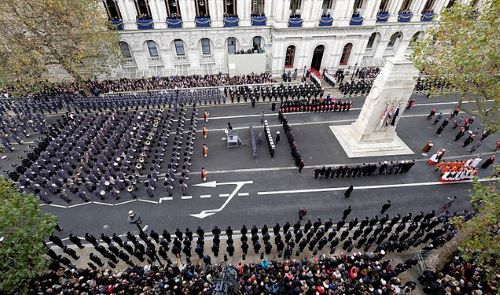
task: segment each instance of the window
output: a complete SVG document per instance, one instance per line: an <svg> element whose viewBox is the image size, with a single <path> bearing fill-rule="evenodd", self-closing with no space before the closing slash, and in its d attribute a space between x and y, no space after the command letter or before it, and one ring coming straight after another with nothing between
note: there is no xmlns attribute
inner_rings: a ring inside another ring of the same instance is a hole
<svg viewBox="0 0 500 295"><path fill-rule="evenodd" d="M409 10L412 1L410 0L404 0L401 7L400 11L405 11Z"/></svg>
<svg viewBox="0 0 500 295"><path fill-rule="evenodd" d="M167 12L167 16L171 18L176 18L181 16L180 9L179 10L178 0L164 0L165 2Z"/></svg>
<svg viewBox="0 0 500 295"><path fill-rule="evenodd" d="M210 45L210 40L206 38L202 38L204 39L201 39L201 44L202 54L205 55L209 55L211 54Z"/></svg>
<svg viewBox="0 0 500 295"><path fill-rule="evenodd" d="M120 20L122 19L116 0L104 0L103 3L105 7L106 11L108 15L109 20Z"/></svg>
<svg viewBox="0 0 500 295"><path fill-rule="evenodd" d="M372 48L376 37L377 35L377 33L372 33L368 41L367 48Z"/></svg>
<svg viewBox="0 0 500 295"><path fill-rule="evenodd" d="M390 48L394 47L395 43L396 43L397 39L401 37L401 33L397 32L398 33L394 33L391 37L387 46L388 47L392 47Z"/></svg>
<svg viewBox="0 0 500 295"><path fill-rule="evenodd" d="M261 51L262 41L262 37L258 36L255 36L252 40L253 46L253 50L257 50L255 51L259 52Z"/></svg>
<svg viewBox="0 0 500 295"><path fill-rule="evenodd" d="M224 12L225 16L235 16L237 15L236 4L236 0L224 0Z"/></svg>
<svg viewBox="0 0 500 295"><path fill-rule="evenodd" d="M347 65L350 57L350 55L353 45L352 43L347 43L349 44L346 44L343 50L342 57L341 55L340 65Z"/></svg>
<svg viewBox="0 0 500 295"><path fill-rule="evenodd" d="M447 4L446 8L450 8L455 4L455 0L449 0L448 4Z"/></svg>
<svg viewBox="0 0 500 295"><path fill-rule="evenodd" d="M419 40L422 34L422 32L418 32L414 34L411 39L410 44L412 44L418 40Z"/></svg>
<svg viewBox="0 0 500 295"><path fill-rule="evenodd" d="M264 13L264 1L266 0L253 0L252 3L252 15L256 16L257 15L263 15Z"/></svg>
<svg viewBox="0 0 500 295"><path fill-rule="evenodd" d="M132 57L129 46L128 45L126 42L119 42L120 49L122 54L123 58L128 59L132 58Z"/></svg>
<svg viewBox="0 0 500 295"><path fill-rule="evenodd" d="M234 54L236 51L236 38L232 37L229 37L227 40L228 53L230 54Z"/></svg>
<svg viewBox="0 0 500 295"><path fill-rule="evenodd" d="M289 68L293 67L295 51L295 46L291 45L292 46L288 46L286 53L285 60L285 67Z"/></svg>
<svg viewBox="0 0 500 295"><path fill-rule="evenodd" d="M326 15L328 14L328 9L329 11L332 7L332 4L333 0L323 0L322 9L323 14Z"/></svg>
<svg viewBox="0 0 500 295"><path fill-rule="evenodd" d="M389 0L382 0L379 6L379 10L382 11L387 11L387 8Z"/></svg>
<svg viewBox="0 0 500 295"><path fill-rule="evenodd" d="M147 44L150 57L159 57L157 45L155 41L149 40L148 39Z"/></svg>
<svg viewBox="0 0 500 295"><path fill-rule="evenodd" d="M209 17L209 13L208 0L195 0L196 12L197 17Z"/></svg>
<svg viewBox="0 0 500 295"><path fill-rule="evenodd" d="M174 44L177 56L184 56L185 54L184 46L184 42L182 40L178 39L176 39L175 41L174 39Z"/></svg>
<svg viewBox="0 0 500 295"><path fill-rule="evenodd" d="M353 8L353 12L355 13L362 9L363 4L363 0L355 0Z"/></svg>
<svg viewBox="0 0 500 295"><path fill-rule="evenodd" d="M433 8L434 4L434 0L427 0L425 6L423 10L423 12L430 12Z"/></svg>
<svg viewBox="0 0 500 295"><path fill-rule="evenodd" d="M301 1L302 0L291 0L290 3L291 16L294 17L300 17Z"/></svg>
<svg viewBox="0 0 500 295"><path fill-rule="evenodd" d="M134 1L137 12L138 18L141 19L141 18L146 19L151 18L151 12L149 6L148 0L136 0Z"/></svg>

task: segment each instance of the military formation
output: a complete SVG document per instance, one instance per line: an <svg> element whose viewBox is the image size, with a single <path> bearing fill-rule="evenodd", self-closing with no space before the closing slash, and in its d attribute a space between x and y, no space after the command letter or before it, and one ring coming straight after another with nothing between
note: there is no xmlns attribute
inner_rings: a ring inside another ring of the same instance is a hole
<svg viewBox="0 0 500 295"><path fill-rule="evenodd" d="M326 179L344 177L355 177L368 176L381 175L400 174L407 173L415 164L415 160L401 160L399 161L387 161L375 163L364 163L360 165L345 165L333 166L318 168L314 170L314 178Z"/></svg>
<svg viewBox="0 0 500 295"><path fill-rule="evenodd" d="M293 112L340 112L349 111L352 106L352 101L342 100L328 95L326 98L298 99L282 101L279 108L280 112L284 113Z"/></svg>
<svg viewBox="0 0 500 295"><path fill-rule="evenodd" d="M43 202L52 203L50 196L57 196L69 204L75 196L85 202L92 200L118 199L127 193L133 198L137 198L137 191L141 185L149 197L153 197L161 172L165 172L165 190L171 196L175 185L179 185L184 193L187 188L187 184L197 124L197 114L196 107L181 106L165 109L137 111L116 111L85 113L64 115L51 126L45 138L28 153L28 157L8 175L17 182L21 189L38 195ZM165 158L171 147L170 161L166 163ZM171 134L174 134L173 144L169 144ZM177 124L173 133L174 118Z"/></svg>
<svg viewBox="0 0 500 295"><path fill-rule="evenodd" d="M415 215L409 213L403 216L397 214L392 217L386 214L363 219L349 218L352 209L348 207L342 212L342 218L335 223L331 218L323 222L319 217L314 221L308 220L302 224L299 220L293 224L287 222L282 225L278 223L271 227L265 225L259 229L255 224L249 229L244 224L238 232L229 226L223 231L215 225L211 231L211 240L200 226L194 232L187 228L182 232L178 227L172 235L167 229L159 233L153 230L147 234L141 231L138 237L129 232L123 236L102 234L98 238L87 232L83 239L70 233L69 241L80 249L87 247L84 243L91 244L94 248L89 257L91 261L88 265L93 268L107 266L114 267L119 259L133 266L132 257L141 262L147 261L160 263L164 261L171 263L170 257L184 257L189 260L194 255L207 264L211 263L213 257L220 257L221 252L231 257L235 255L237 246L244 261L247 255L269 255L276 252L280 258L289 259L300 256L305 250L315 255L323 250L333 254L338 249L349 252L358 249L366 251L373 250L377 252L401 252L424 244L424 249L434 249L454 237L456 230L447 221L454 216L471 217L471 213L465 211L453 214L446 211L436 217L436 211L420 212ZM53 250L49 250L49 256L56 261L70 267L74 264L70 259L79 259L76 253L55 234L48 239L71 258L58 255ZM385 213L391 206L382 206L381 212ZM223 233L225 242L221 243ZM210 245L206 245L206 241L211 241Z"/></svg>
<svg viewBox="0 0 500 295"><path fill-rule="evenodd" d="M251 85L224 87L224 93L232 103L237 102L249 102L253 104L260 101L273 101L303 98L305 99L323 97L324 91L321 87L311 83L298 84L262 85L253 86Z"/></svg>

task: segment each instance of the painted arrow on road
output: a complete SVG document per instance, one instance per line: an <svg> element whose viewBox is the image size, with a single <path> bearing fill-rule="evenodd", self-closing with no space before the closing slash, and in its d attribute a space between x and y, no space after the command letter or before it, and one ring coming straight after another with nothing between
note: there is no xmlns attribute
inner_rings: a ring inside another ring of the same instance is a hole
<svg viewBox="0 0 500 295"><path fill-rule="evenodd" d="M205 187L209 187L214 188L221 185L236 185L236 188L234 189L226 200L222 205L222 206L216 209L212 209L204 210L199 213L194 214L190 214L191 216L202 219L209 216L213 215L223 210L232 199L245 184L253 184L253 181L226 182L220 183L215 182L217 181L209 181L211 182L207 182L194 185L193 186Z"/></svg>

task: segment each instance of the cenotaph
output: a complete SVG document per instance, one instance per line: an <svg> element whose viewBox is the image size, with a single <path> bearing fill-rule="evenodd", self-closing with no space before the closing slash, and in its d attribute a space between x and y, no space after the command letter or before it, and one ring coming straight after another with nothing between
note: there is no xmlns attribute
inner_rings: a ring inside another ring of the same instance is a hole
<svg viewBox="0 0 500 295"><path fill-rule="evenodd" d="M397 124L402 114L413 91L415 84L415 79L418 74L417 70L410 61L401 56L395 56L387 59L386 63L377 77L374 82L371 90L365 101L359 116L355 122L350 125L344 125L330 126L330 128L345 151L349 158L412 154L414 152L397 136L396 129Z"/></svg>

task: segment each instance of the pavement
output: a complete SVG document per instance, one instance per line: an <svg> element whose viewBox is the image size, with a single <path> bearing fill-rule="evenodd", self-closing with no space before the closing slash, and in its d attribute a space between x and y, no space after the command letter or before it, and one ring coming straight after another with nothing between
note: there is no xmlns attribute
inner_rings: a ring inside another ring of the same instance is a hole
<svg viewBox="0 0 500 295"><path fill-rule="evenodd" d="M82 203L75 198L70 205L55 197L52 205L41 204L44 210L58 216L60 226L64 228L63 237L72 232L81 237L87 232L97 235L103 232L110 235L114 233L137 232L136 227L127 223L127 211L133 210L140 214L145 225L158 231L201 227L209 232L215 224L222 229L230 225L237 231L244 223L248 226L289 222L295 222L299 208L303 207L309 210L306 218L339 219L344 208L350 205L353 209L351 217L363 218L377 214L383 203L390 199L393 204L388 214L415 212L441 208L448 196L454 195L458 197L451 210L471 209L468 196L471 183L441 184L438 175L426 162L428 157L421 154L421 150L427 141L435 143L431 153L446 147L445 159L468 159L470 146L462 148L463 137L459 142L452 141L457 131L449 125L440 136L434 134L438 126L425 119L431 108L435 108L444 114L449 114L456 104L455 95L444 95L427 99L422 95L416 94L416 106L404 112L397 127L398 136L414 151L415 155L360 158L349 159L328 126L350 124L356 119L363 104L364 97L353 98L353 108L348 112L310 113L295 113L285 114L290 124L306 166L301 174L294 165L283 129L279 124L276 111L272 112L270 103L257 103L254 109L250 104L230 104L218 106L199 106L199 117L206 108L210 113L208 139L201 137L202 122L197 126L200 130L195 142L195 153L190 175L190 185L187 196L182 196L178 187L172 197L168 198L160 179L154 199L147 197L142 186L138 190L139 200L133 200L127 192L123 193L120 200L96 200L91 203ZM324 165L336 165L414 159L416 164L407 174L350 178L314 179L313 170ZM262 111L273 132L282 131L281 142L277 144L276 156L272 159L265 143L257 147L257 158L253 160L249 140L249 124L253 124L257 135L262 130L261 119ZM222 139L228 121L239 134L244 144L237 148L228 149ZM491 134L473 154L486 158L495 152L495 141L499 140L498 134ZM24 155L27 145L15 145L17 151L0 162L0 172L9 169L11 164L20 161L15 157ZM203 184L198 173L203 166L208 170L208 182ZM352 183L354 191L349 199L344 199L343 192ZM201 146L205 142L209 148L208 158L201 157ZM492 171L480 169L479 177L487 181ZM478 127L480 122L476 119L471 129Z"/></svg>

